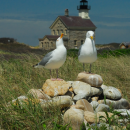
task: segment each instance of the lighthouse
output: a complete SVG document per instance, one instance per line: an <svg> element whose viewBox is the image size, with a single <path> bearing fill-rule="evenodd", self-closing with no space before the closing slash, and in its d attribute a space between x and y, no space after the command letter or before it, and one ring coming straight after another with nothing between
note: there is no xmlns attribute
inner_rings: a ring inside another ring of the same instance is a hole
<svg viewBox="0 0 130 130"><path fill-rule="evenodd" d="M83 18L84 19L90 19L89 15L89 11L91 8L91 6L88 6L88 1L86 0L81 0L80 3L80 4L81 5L77 6L77 10L79 10L79 16Z"/></svg>

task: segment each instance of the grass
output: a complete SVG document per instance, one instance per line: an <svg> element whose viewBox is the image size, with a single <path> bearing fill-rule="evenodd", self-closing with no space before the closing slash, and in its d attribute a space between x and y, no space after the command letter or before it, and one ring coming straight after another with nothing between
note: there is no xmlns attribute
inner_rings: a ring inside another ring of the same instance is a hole
<svg viewBox="0 0 130 130"><path fill-rule="evenodd" d="M0 63L1 61L0 68L0 124L1 128L5 129L14 130L32 130L36 129L40 130L44 129L49 130L55 130L59 129L63 130L67 129L71 129L63 124L61 113L61 109L54 106L51 108L46 109L48 110L43 110L38 103L34 103L30 102L29 105L25 105L22 110L20 105L13 105L13 104L9 107L7 107L7 103L21 95L26 95L29 90L33 88L40 89L46 80L46 79L50 78L49 70L43 69L34 69L32 66L37 63L43 58L43 54L37 53L27 52L29 53L22 53L12 47L16 52L4 51L0 51ZM107 57L103 57L99 56L97 61L92 64L92 72L101 75L103 79L105 85L112 86L117 88L121 90L125 99L130 100L130 61L129 63L130 55L123 54L119 56L115 56L107 53ZM79 63L77 56L72 56L72 51L67 57L65 64L59 69L59 77L63 78L66 81L75 81L78 74L83 71L83 67L81 63ZM89 65L87 63L86 67L86 71L90 70L89 69ZM53 71L53 76L56 77L56 73L57 72ZM104 130L101 127L100 130Z"/></svg>

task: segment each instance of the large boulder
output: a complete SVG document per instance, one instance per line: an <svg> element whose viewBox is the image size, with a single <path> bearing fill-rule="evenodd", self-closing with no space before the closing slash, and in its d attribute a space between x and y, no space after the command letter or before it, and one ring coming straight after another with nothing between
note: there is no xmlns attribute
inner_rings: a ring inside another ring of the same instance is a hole
<svg viewBox="0 0 130 130"><path fill-rule="evenodd" d="M77 81L81 81L89 84L94 87L99 87L103 84L103 80L101 76L96 74L93 74L89 73L91 74L85 73L79 73L77 77Z"/></svg>
<svg viewBox="0 0 130 130"><path fill-rule="evenodd" d="M91 86L89 84L82 82L78 81L74 81L76 82L73 82L72 86L75 94L77 94L72 98L75 100L77 100L88 97L90 95L91 91Z"/></svg>
<svg viewBox="0 0 130 130"><path fill-rule="evenodd" d="M105 88L103 91L104 96L106 96L106 98L111 99L117 100L121 99L122 96L120 91L114 87L108 86L110 87Z"/></svg>
<svg viewBox="0 0 130 130"><path fill-rule="evenodd" d="M47 79L45 83L43 85L42 89L44 92L46 94L52 97L54 96L63 95L69 90L70 84L63 80L64 81L53 81L49 79Z"/></svg>
<svg viewBox="0 0 130 130"><path fill-rule="evenodd" d="M31 89L28 91L28 95L34 96L33 97L33 98L44 99L42 100L47 100L51 99L50 96L49 96L42 91L42 89Z"/></svg>
<svg viewBox="0 0 130 130"><path fill-rule="evenodd" d="M70 126L71 126L73 130L80 130L81 126L84 122L84 111L80 109L77 109L72 107L72 108L66 111L63 117L64 125L69 124L70 122Z"/></svg>
<svg viewBox="0 0 130 130"><path fill-rule="evenodd" d="M130 104L129 103L126 99L122 98L119 100L114 100L116 101L112 100L106 99L106 101L102 100L98 100L98 103L101 104L105 104L113 108L114 109L129 109L130 108Z"/></svg>
<svg viewBox="0 0 130 130"><path fill-rule="evenodd" d="M77 105L83 105L84 107L84 111L89 111L94 113L94 111L92 105L85 99L81 99L77 101L76 104Z"/></svg>

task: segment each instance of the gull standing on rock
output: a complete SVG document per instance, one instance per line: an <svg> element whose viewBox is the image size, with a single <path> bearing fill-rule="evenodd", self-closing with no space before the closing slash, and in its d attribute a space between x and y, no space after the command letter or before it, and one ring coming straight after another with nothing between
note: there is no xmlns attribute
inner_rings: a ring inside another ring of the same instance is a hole
<svg viewBox="0 0 130 130"><path fill-rule="evenodd" d="M56 49L50 52L43 57L42 61L32 67L37 68L43 68L43 67L47 69L50 69L50 77L51 75L51 69L56 69L57 77L57 79L55 79L51 77L51 80L64 80L59 78L58 77L58 69L63 65L66 60L67 51L65 47L63 41L63 37L62 39L63 35L63 32L60 37L56 40Z"/></svg>
<svg viewBox="0 0 130 130"><path fill-rule="evenodd" d="M95 45L95 43L93 39L94 35L94 32L93 31L89 31L86 33L86 37L85 42L84 44L80 46L79 50L78 55L79 62L83 63L83 69L85 73L85 71L84 64L87 63L89 63L90 65L90 69L89 73L91 73L91 64L96 61L97 59L97 51Z"/></svg>

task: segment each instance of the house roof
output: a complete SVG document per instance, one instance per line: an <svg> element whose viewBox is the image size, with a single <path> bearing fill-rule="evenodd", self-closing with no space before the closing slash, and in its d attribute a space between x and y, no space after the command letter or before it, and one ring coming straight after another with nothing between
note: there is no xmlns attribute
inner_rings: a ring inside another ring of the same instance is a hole
<svg viewBox="0 0 130 130"><path fill-rule="evenodd" d="M39 38L39 41L41 41L45 39L46 38L48 38L50 40L56 40L61 36L59 35L46 35L42 38ZM68 40L68 38L67 37L63 37L63 40Z"/></svg>
<svg viewBox="0 0 130 130"><path fill-rule="evenodd" d="M130 42L122 42L120 45L120 46L124 44L126 46L130 45Z"/></svg>
<svg viewBox="0 0 130 130"><path fill-rule="evenodd" d="M53 23L50 27L50 28L54 25L58 18L63 22L68 29L86 29L91 28L96 29L97 28L90 19L83 19L79 16L68 16L70 17L64 16L58 16L58 17Z"/></svg>

